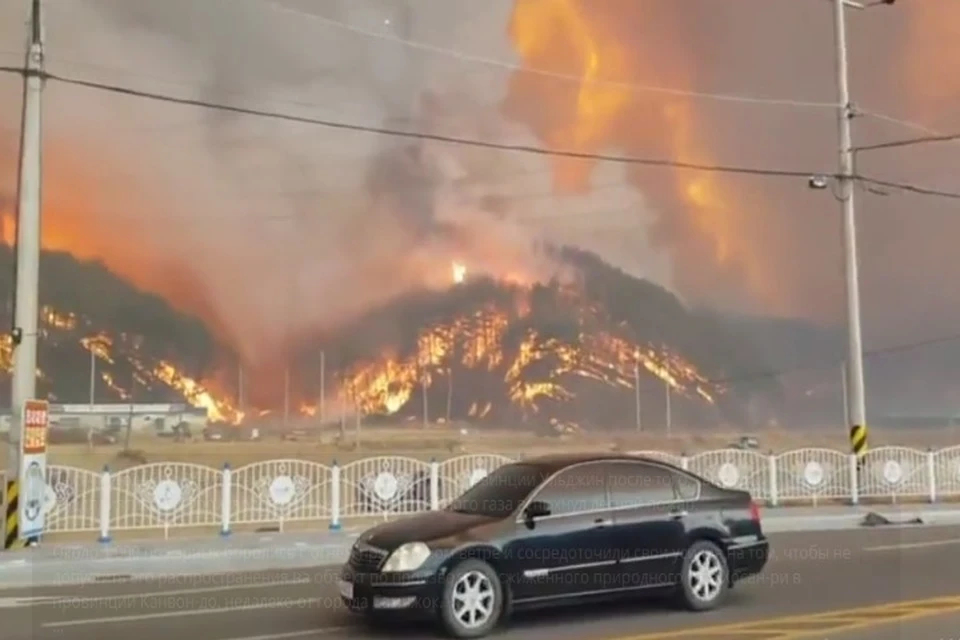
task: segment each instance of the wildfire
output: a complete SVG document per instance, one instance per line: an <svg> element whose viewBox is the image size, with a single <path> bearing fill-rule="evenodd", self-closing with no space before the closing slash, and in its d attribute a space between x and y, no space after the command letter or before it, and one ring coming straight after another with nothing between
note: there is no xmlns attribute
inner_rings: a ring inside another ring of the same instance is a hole
<svg viewBox="0 0 960 640"><path fill-rule="evenodd" d="M682 358L664 349L638 345L608 332L587 333L584 329L568 339L547 335L529 328L519 336L512 335L516 319L493 305L429 328L420 333L415 350L403 356L395 352L386 355L379 361L365 364L352 370L343 383L344 392L364 414L391 415L400 412L420 389L428 389L438 382L450 384L452 376L463 376L471 388L487 386L495 380L506 389L506 400L527 415L540 414L547 403L563 403L575 399L577 382L592 381L608 387L630 390L639 382L638 376L654 376L679 394L714 404L716 394L722 392ZM483 418L494 409L492 401L474 400L467 412L470 417Z"/></svg>
<svg viewBox="0 0 960 640"><path fill-rule="evenodd" d="M13 365L13 343L12 338L9 333L0 334L0 368L4 371L12 371Z"/></svg>
<svg viewBox="0 0 960 640"><path fill-rule="evenodd" d="M465 281L467 273L466 265L455 261L451 264L452 277L454 284L461 284Z"/></svg>
<svg viewBox="0 0 960 640"><path fill-rule="evenodd" d="M153 370L153 375L162 382L179 391L187 401L193 406L206 409L209 419L221 422L239 423L244 416L224 399L217 399L201 384L195 380L184 375L168 362L162 360Z"/></svg>
<svg viewBox="0 0 960 640"><path fill-rule="evenodd" d="M681 96L638 95L630 84L657 84L691 90L695 72L692 54L682 46L683 38L674 33L675 46L665 51L661 42L647 42L630 31L632 25L650 23L655 17L664 29L678 29L667 10L660 12L636 0L604 2L602 8L590 0L516 0L508 32L525 68L579 78L580 83L522 71L514 74L505 106L510 115L528 124L549 146L585 152L596 152L614 148L664 154L686 163L712 164L714 159L708 150L691 101ZM716 282L703 276L706 271L742 283L771 304L785 309L790 302L782 284L768 267L767 242L744 231L757 226L746 217L759 205L737 206L746 199L715 177L688 171L675 172L676 196L684 203L687 216L662 217L655 231L669 241L680 240L675 247L678 285L694 293L708 295ZM593 165L580 159L554 159L554 180L559 191L587 190ZM640 171L630 174L645 191L651 186Z"/></svg>
<svg viewBox="0 0 960 640"><path fill-rule="evenodd" d="M77 345L92 355L102 366L97 368L97 376L121 401L132 401L134 397L129 384L122 384L117 380L115 371L109 370L122 359L113 354L116 342L123 342L126 360L133 368L132 378L137 384L149 389L159 382L179 393L189 405L207 410L208 419L238 424L244 416L230 402L217 397L200 382L181 373L173 364L162 360L152 365L144 364L145 357L140 348L142 340L135 336L121 334L115 337L101 331L87 335L76 336L90 330L90 322L76 313L62 311L46 304L40 311L40 333L42 338L62 344L67 340L75 340ZM0 370L8 372L12 371L12 359L13 349L10 335L0 336ZM38 369L38 378L43 379L46 375Z"/></svg>

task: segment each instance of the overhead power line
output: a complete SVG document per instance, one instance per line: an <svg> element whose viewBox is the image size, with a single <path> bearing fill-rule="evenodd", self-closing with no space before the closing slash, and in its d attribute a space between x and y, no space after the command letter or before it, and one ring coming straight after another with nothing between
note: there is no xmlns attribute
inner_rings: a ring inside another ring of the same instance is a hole
<svg viewBox="0 0 960 640"><path fill-rule="evenodd" d="M840 178L837 173L715 164L692 163L674 160L584 152L527 145L496 142L417 131L413 131L338 121L188 98L45 72L43 79L95 90L149 100L289 122L391 137L426 140L449 144L534 155L575 159L638 166L645 166L717 173L771 177L808 178L815 175L831 179ZM878 179L863 175L855 175L855 179L868 184L922 195L960 199L960 194L912 184ZM0 66L0 72L23 74L23 68ZM960 139L960 134L950 137Z"/></svg>
<svg viewBox="0 0 960 640"><path fill-rule="evenodd" d="M526 145L496 142L416 131L411 131L344 122L239 106L181 97L111 84L49 73L45 73L43 79L111 93L175 104L329 128L393 137L424 140L511 152L621 164L682 169L718 173L780 177L806 178L818 172L713 164L692 163L672 160L583 152ZM0 67L0 71L23 73L21 68ZM833 174L820 174L829 177L837 177Z"/></svg>
<svg viewBox="0 0 960 640"><path fill-rule="evenodd" d="M826 370L839 367L844 363L841 358L819 363L776 370L773 369L707 380L711 384L725 386L735 384L775 378L787 375L800 373ZM864 358L870 358L956 342L960 342L960 332L871 349L864 350L863 354Z"/></svg>
<svg viewBox="0 0 960 640"><path fill-rule="evenodd" d="M306 11L281 5L271 0L261 0L260 4L271 10L292 15L365 37L381 40L463 61L514 72L540 76L590 86L621 89L635 93L654 93L727 102L804 108L837 109L838 105L834 102L808 101L792 99L757 97L742 95L701 92L674 88L588 78L580 76L534 68L501 60L471 54L444 47L363 28Z"/></svg>
<svg viewBox="0 0 960 640"><path fill-rule="evenodd" d="M723 102L817 109L837 109L841 106L836 102L763 97L738 94L703 92L667 87L603 80L533 68L518 64L470 54L460 51L369 29L365 29L303 10L281 5L274 0L256 0L266 7L277 12L290 14L365 37L381 40L463 61L520 73L542 76L589 86L624 89L634 93L655 93ZM937 136L937 132L921 124L877 112L861 111L861 115Z"/></svg>
<svg viewBox="0 0 960 640"><path fill-rule="evenodd" d="M870 145L860 146L853 149L856 152L890 149L926 144L957 141L960 140L960 134L937 134L892 141Z"/></svg>
<svg viewBox="0 0 960 640"><path fill-rule="evenodd" d="M858 181L877 187L883 187L912 193L922 195L940 197L950 199L960 199L960 192L954 192L916 185L884 180L862 176L858 176Z"/></svg>
<svg viewBox="0 0 960 640"><path fill-rule="evenodd" d="M900 126L933 136L938 136L943 135L942 132L938 131L923 124L908 120L876 112L868 111L859 111L860 115Z"/></svg>

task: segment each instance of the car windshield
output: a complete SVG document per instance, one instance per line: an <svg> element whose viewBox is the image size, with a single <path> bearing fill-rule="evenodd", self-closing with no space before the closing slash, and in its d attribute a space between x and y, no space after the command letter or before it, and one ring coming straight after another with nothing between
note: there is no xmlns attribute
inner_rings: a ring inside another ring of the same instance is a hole
<svg viewBox="0 0 960 640"><path fill-rule="evenodd" d="M478 482L451 503L446 510L468 514L485 516L493 518L504 518L516 511L529 494L545 480L547 475L543 469L534 465L518 463L501 466Z"/></svg>

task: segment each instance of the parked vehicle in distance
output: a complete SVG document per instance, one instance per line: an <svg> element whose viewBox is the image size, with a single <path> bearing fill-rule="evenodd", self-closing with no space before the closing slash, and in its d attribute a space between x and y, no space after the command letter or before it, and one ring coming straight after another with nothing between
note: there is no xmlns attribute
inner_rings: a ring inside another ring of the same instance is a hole
<svg viewBox="0 0 960 640"><path fill-rule="evenodd" d="M375 526L360 536L338 578L341 597L350 609L376 620L402 613L434 617L447 635L457 638L484 637L514 610L525 607L578 604L582 602L669 592L689 610L702 611L720 606L728 590L740 579L761 572L767 561L770 546L762 531L759 510L748 492L726 489L672 465L656 460L621 454L584 454L540 457L501 466L449 504L446 508Z"/></svg>

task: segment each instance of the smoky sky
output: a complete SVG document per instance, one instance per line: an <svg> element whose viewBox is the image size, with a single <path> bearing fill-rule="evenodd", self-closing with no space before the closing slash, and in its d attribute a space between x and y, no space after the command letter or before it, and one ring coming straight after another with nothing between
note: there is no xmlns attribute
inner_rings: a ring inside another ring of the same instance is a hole
<svg viewBox="0 0 960 640"><path fill-rule="evenodd" d="M805 181L718 178L732 195L726 210L709 213L730 218L721 238L708 237L676 195L681 181L670 172L595 164L584 194L552 196L552 164L539 157L315 127L111 95L50 82L45 95L45 244L103 262L130 281L202 316L222 337L255 359L301 332L334 329L353 317L419 286L445 286L449 261L462 258L479 270L540 272L531 248L537 237L580 244L632 272L672 287L688 300L834 322L843 315L838 206L829 193L809 191ZM75 0L50 4L47 23L49 67L54 72L197 99L361 124L533 144L536 131L564 107L535 101L512 113L502 107L519 81L507 67L477 63L475 57L517 62L508 34L512 0L326 0L321 2L252 0ZM590 0L594 20L639 61L620 82L827 103L835 99L830 6L818 0ZM954 202L888 191L882 194L858 191L865 318L867 339L887 341L946 331L960 320L960 290L948 284L959 223ZM948 26L960 20L960 7L950 0L929 0L850 15L852 85L860 108L941 129L960 126L956 105L960 83L953 74L960 52ZM830 109L763 105L636 93L634 108L601 151L658 157L671 152L669 126L645 115L677 102L689 112L692 135L717 163L831 171L836 166L834 114ZM945 189L957 188L955 147L940 145L860 158L862 172ZM19 105L15 77L0 80L0 194L13 194ZM23 2L0 7L0 62L14 63L21 57ZM922 133L884 119L863 117L856 122L858 141L875 142ZM447 55L329 26L307 14L460 52ZM712 253L720 245L730 253L722 263ZM756 272L763 273L763 289L749 285Z"/></svg>

